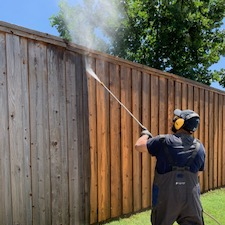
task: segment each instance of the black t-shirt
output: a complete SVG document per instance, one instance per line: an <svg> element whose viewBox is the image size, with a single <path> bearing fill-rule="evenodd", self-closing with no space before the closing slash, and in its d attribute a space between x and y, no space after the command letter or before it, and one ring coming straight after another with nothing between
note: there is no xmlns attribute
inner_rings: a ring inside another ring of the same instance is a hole
<svg viewBox="0 0 225 225"><path fill-rule="evenodd" d="M171 166L167 154L165 154L164 145L161 138L165 138L165 142L167 146L168 151L174 163L173 167L174 166L181 167L185 167L187 162L192 156L193 151L196 149L196 145L194 141L195 139L190 135L179 133L180 134L175 134L159 135L155 137L149 139L147 143L147 148L149 152L152 156L155 156L157 160L156 165L156 169L158 173L163 174L171 171ZM196 173L196 172L204 170L205 154L205 149L202 143L200 141L200 146L198 151L190 167L190 172Z"/></svg>

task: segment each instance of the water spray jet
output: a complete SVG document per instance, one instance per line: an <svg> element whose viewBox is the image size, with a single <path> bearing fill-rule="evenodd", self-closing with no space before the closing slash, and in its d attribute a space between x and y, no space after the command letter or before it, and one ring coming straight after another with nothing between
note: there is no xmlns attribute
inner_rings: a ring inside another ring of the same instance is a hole
<svg viewBox="0 0 225 225"><path fill-rule="evenodd" d="M114 95L111 91L99 78L90 66L87 61L87 58L85 58L86 70L87 73L100 83L117 102L123 107L136 122L140 125L142 129L146 129L146 127L137 119L125 105Z"/></svg>

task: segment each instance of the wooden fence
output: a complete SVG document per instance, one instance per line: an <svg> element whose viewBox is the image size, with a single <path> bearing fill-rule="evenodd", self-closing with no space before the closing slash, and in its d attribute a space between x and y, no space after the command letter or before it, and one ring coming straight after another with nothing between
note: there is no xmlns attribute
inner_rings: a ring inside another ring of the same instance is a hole
<svg viewBox="0 0 225 225"><path fill-rule="evenodd" d="M192 109L200 114L200 127L195 133L195 137L199 138L203 143L206 149L206 160L204 173L200 176L201 188L202 192L225 185L225 145L224 141L225 135L225 96L223 92L195 82L170 74L118 59L96 57L93 59L92 68L94 68L101 81L118 97L143 125L149 129L153 135L170 133L172 125L173 111L175 108L186 109ZM134 144L140 135L141 129L137 122L107 93L101 85L92 78L89 78L89 108L91 159L91 223L108 220L108 219L135 212L151 207L151 187L153 182L153 178L155 163L155 159L151 157L146 153L139 153L134 150Z"/></svg>
<svg viewBox="0 0 225 225"><path fill-rule="evenodd" d="M225 185L225 148L223 140L225 136L225 93L209 87L183 78L97 52L86 49L80 46L65 43L62 39L45 34L0 22L0 102L2 107L0 117L1 130L0 135L0 181L1 185L0 194L0 221L7 225L71 225L96 224L109 219L136 212L151 207L151 187L153 180L155 161L146 153L139 153L134 150L134 144L139 136L141 129L138 124L93 77L87 76L85 69L84 58L88 57L93 69L101 80L121 101L134 115L145 126L155 135L170 132L174 108L192 109L199 113L201 118L200 126L195 135L204 143L207 155L205 168L205 172L200 176L201 190L205 191Z"/></svg>
<svg viewBox="0 0 225 225"><path fill-rule="evenodd" d="M83 76L84 70L82 54L66 49L66 45L61 39L53 38L49 36L7 24L1 22L0 27L0 101L1 105L0 122L1 126L0 139L0 182L1 186L0 193L0 218L1 224L8 225L64 225L89 224L89 203L90 169L88 126L87 77Z"/></svg>

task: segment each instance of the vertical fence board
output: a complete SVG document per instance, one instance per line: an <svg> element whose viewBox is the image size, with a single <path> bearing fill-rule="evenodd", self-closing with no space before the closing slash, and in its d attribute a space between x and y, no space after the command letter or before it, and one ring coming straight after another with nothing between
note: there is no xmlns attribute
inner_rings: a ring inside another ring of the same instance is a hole
<svg viewBox="0 0 225 225"><path fill-rule="evenodd" d="M133 198L132 173L133 173L132 168L133 167L132 162L132 157L133 159L132 152L132 120L131 116L127 113L127 111L122 108L121 109L121 146L122 168L122 210L125 215L133 210ZM130 111L131 109L131 71L130 69L125 67L121 67L121 102L123 102Z"/></svg>
<svg viewBox="0 0 225 225"><path fill-rule="evenodd" d="M168 92L168 88L167 79L162 77L160 77L159 80L159 121L158 119L159 132L160 134L164 134L167 133L168 127L167 127L168 125L166 121L167 121L168 117L168 98L167 94Z"/></svg>
<svg viewBox="0 0 225 225"><path fill-rule="evenodd" d="M85 225L90 224L90 202L89 200L90 196L89 191L90 193L90 153L89 149L90 147L89 136L86 130L89 130L88 113L87 80L86 72L84 67L85 59L82 55L78 54L75 61L76 67L75 79L76 87L76 101L77 113L79 121L77 124L78 136L78 141L79 161L78 165L79 169L79 192L81 196L82 206L79 211L81 218L80 222ZM70 116L68 118L72 119Z"/></svg>
<svg viewBox="0 0 225 225"><path fill-rule="evenodd" d="M98 159L98 181L100 185L98 187L98 220L101 221L110 218L110 160L109 137L109 116L108 118L109 112L109 94L98 82L97 87L97 127L98 125L97 132L97 137ZM104 61L96 60L96 73L105 84L108 87L108 77L107 65Z"/></svg>
<svg viewBox="0 0 225 225"><path fill-rule="evenodd" d="M117 217L121 215L122 209L122 197L121 190L122 192L121 170L121 146L120 127L121 117L120 119L121 112L121 108L119 103L111 96L110 97L110 148L112 149L111 154L111 217ZM120 99L120 79L119 66L112 64L109 65L110 83L110 89L115 96L119 99Z"/></svg>
<svg viewBox="0 0 225 225"><path fill-rule="evenodd" d="M31 158L32 178L33 220L35 225L42 224L51 224L51 218L50 189L50 172L49 147L48 106L47 78L46 59L46 47L34 41L30 41L28 46L29 48L29 75L30 115L30 119L31 123L30 126L32 131L31 136Z"/></svg>
<svg viewBox="0 0 225 225"><path fill-rule="evenodd" d="M222 98L224 96L218 95L218 117L216 122L217 122L218 141L218 146L217 163L218 177L218 181L217 186L222 186L222 154L222 150L223 134L222 123L223 125L222 116L222 108L219 106L222 106L223 103ZM221 119L221 123L220 121Z"/></svg>
<svg viewBox="0 0 225 225"><path fill-rule="evenodd" d="M68 177L67 173L68 169L68 163L66 147L67 147L66 128L67 130L66 121L66 105L65 82L65 67L63 63L64 53L57 50L57 48L49 47L47 52L48 60L48 81L49 87L48 91L49 101L49 117L50 139L50 146L51 168L51 184L52 192L51 190L52 204L52 223L56 225L64 224L68 224L68 214Z"/></svg>
<svg viewBox="0 0 225 225"><path fill-rule="evenodd" d="M27 81L27 67L24 65L27 60L26 49L26 41L20 39L19 37L11 35L7 35L6 38L7 62L8 86L9 112L9 125L10 139L11 171L12 196L13 214L13 223L30 224L32 223L31 218L32 213L31 200L31 192L30 171L30 167L26 163L30 162L30 153L29 146L26 145L25 137L27 136L27 131L29 132L29 126L28 128L29 118L27 100L26 88ZM27 137L29 142L29 135L28 137ZM23 81L26 81L24 84Z"/></svg>
<svg viewBox="0 0 225 225"><path fill-rule="evenodd" d="M148 153L144 153L143 155L142 153L142 207L145 208L149 207L151 200L150 196L151 182L151 177L149 173L151 166L150 162L151 162L150 156ZM151 77L149 75L145 74L143 74L142 87L142 94L143 92L142 101L142 119L144 126L150 130L151 126L150 121L150 114L149 116L150 110L150 103L151 105L150 98L150 88L148 87L151 87L150 80Z"/></svg>
<svg viewBox="0 0 225 225"><path fill-rule="evenodd" d="M152 74L151 75L151 81L150 96L151 96L150 100L150 104L151 108L149 113L151 126L150 125L150 130L153 136L155 136L159 134L159 107L154 107L159 105L159 77ZM155 157L151 157L151 168L150 173L151 181L151 185L153 184L154 178L155 164L156 160ZM151 194L151 201L152 199L152 192L150 192ZM150 187L151 189L153 188L151 187Z"/></svg>
<svg viewBox="0 0 225 225"><path fill-rule="evenodd" d="M0 194L1 195L0 202L1 207L0 214L0 220L4 223L8 225L13 225L12 218L12 199L11 184L10 159L9 136L8 124L9 120L8 115L8 109L7 86L7 82L6 75L7 77L6 57L5 59L6 53L6 44L5 35L0 33L0 75L0 103L1 107L0 122L1 126L0 135L0 185L1 183Z"/></svg>
<svg viewBox="0 0 225 225"><path fill-rule="evenodd" d="M168 80L168 108L167 112L168 110L167 126L167 133L171 133L172 123L174 115L173 112L175 108L175 82L172 80Z"/></svg>
<svg viewBox="0 0 225 225"><path fill-rule="evenodd" d="M199 135L198 137L202 143L205 143L204 129L205 113L204 115L205 110L204 93L204 89L200 89L199 92L199 112L198 110L200 117L199 131ZM204 189L204 173L201 173L200 176L200 181L201 191L205 190Z"/></svg>
<svg viewBox="0 0 225 225"><path fill-rule="evenodd" d="M175 98L174 102L175 100L175 105L174 109L179 108L177 109L181 109L182 107L182 84L180 82L176 81L175 84Z"/></svg>
<svg viewBox="0 0 225 225"><path fill-rule="evenodd" d="M32 201L31 196L32 198L31 187L31 174L30 163L31 159L30 148L30 123L29 118L30 114L29 109L29 93L28 88L29 90L28 83L28 58L27 54L28 48L27 43L27 39L21 37L20 42L21 53L20 57L21 71L22 97L21 101L22 111L21 109L22 117L22 130L21 130L23 137L22 141L23 139L22 147L23 145L24 163L24 171L25 175L24 182L24 188L26 192L25 197L24 195L26 209L27 213L26 219L26 223L29 224L32 222Z"/></svg>
<svg viewBox="0 0 225 225"><path fill-rule="evenodd" d="M133 172L133 209L135 212L141 210L142 208L142 193L141 172L141 153L137 152L134 148L135 141L137 140L140 135L140 131L141 131L139 124L135 121L133 119ZM133 69L132 72L132 111L135 117L140 121L141 121L141 105L142 107L141 100L141 88L142 76L141 72Z"/></svg>
<svg viewBox="0 0 225 225"><path fill-rule="evenodd" d="M67 134L68 146L69 182L69 195L70 197L69 202L70 224L77 224L81 223L82 219L82 214L80 209L83 209L82 197L82 193L79 189L83 189L82 182L79 180L82 175L81 168L79 164L80 159L80 147L78 137L78 132L80 132L78 128L79 121L78 120L79 116L77 111L78 109L77 97L76 74L77 70L76 65L77 55L72 53L66 53L66 80L67 94L66 92L67 100L67 122L68 130Z"/></svg>
<svg viewBox="0 0 225 225"><path fill-rule="evenodd" d="M89 121L90 131L89 129L90 137L90 153L91 161L90 159L91 167L91 174L90 195L90 209L91 207L90 214L90 222L91 224L97 221L98 221L98 157L97 140L96 136L97 132L97 104L96 87L97 82L93 77L89 76L88 77L88 90L90 94L89 95ZM95 62L93 59L90 66L95 69L94 64L95 66Z"/></svg>
<svg viewBox="0 0 225 225"><path fill-rule="evenodd" d="M193 87L193 105L191 109L192 109L197 113L200 115L200 111L199 107L200 103L199 92L199 88L195 87ZM195 131L194 135L197 139L199 136L200 129L199 128Z"/></svg>
<svg viewBox="0 0 225 225"><path fill-rule="evenodd" d="M181 94L182 92L181 101L181 108L182 110L187 109L188 105L188 85L186 83L182 83L182 89Z"/></svg>
<svg viewBox="0 0 225 225"><path fill-rule="evenodd" d="M222 119L221 117L222 121L222 134L223 134L222 138L223 136L222 141L222 150L221 148L222 152L222 184L224 187L225 183L225 144L224 140L225 132L225 96L223 96L222 101Z"/></svg>
<svg viewBox="0 0 225 225"><path fill-rule="evenodd" d="M211 119L209 119L209 145L208 151L209 173L209 188L212 189L214 185L213 184L213 170L214 152L213 146L214 142L214 121L211 116L213 115L214 115L213 106L214 108L213 101L214 97L214 93L210 92L209 95L209 118L211 117Z"/></svg>
<svg viewBox="0 0 225 225"><path fill-rule="evenodd" d="M209 188L209 117L210 119L209 112L209 93L208 91L204 91L204 97L205 95L204 101L205 105L204 114L204 145L206 153L205 167L204 172L204 190L208 190Z"/></svg>
<svg viewBox="0 0 225 225"><path fill-rule="evenodd" d="M191 85L187 85L187 93L188 91L187 100L187 108L190 109L194 109L194 99L193 86Z"/></svg>
<svg viewBox="0 0 225 225"><path fill-rule="evenodd" d="M213 115L214 113L213 120L213 126L214 124L213 131L213 149L212 147L213 155L213 188L217 187L218 181L218 140L219 136L218 129L219 126L218 121L219 116L218 113L218 94L214 94L213 105Z"/></svg>

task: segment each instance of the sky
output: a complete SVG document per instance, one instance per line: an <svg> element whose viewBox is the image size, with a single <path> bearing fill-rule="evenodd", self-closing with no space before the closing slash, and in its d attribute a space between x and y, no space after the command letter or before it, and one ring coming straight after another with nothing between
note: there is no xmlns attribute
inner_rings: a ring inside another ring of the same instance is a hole
<svg viewBox="0 0 225 225"><path fill-rule="evenodd" d="M56 15L59 11L58 0L2 0L0 8L0 21L9 22L7 23L13 24L27 28L37 31L50 34L55 36L59 36L57 29L51 26L49 18L54 15ZM221 57L220 61L212 66L211 67L212 70L217 70L225 67L225 57ZM210 86L225 91L225 88L222 88L218 83L214 83ZM71 2L75 3L80 2L80 0L74 0ZM225 23L223 27L225 30Z"/></svg>

